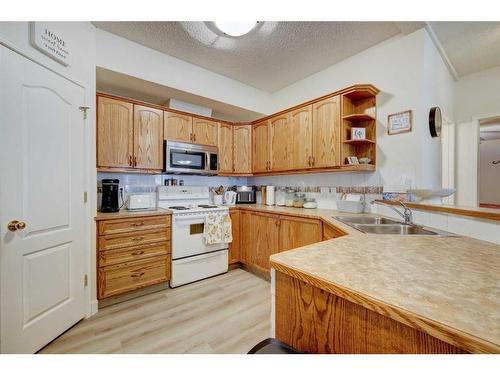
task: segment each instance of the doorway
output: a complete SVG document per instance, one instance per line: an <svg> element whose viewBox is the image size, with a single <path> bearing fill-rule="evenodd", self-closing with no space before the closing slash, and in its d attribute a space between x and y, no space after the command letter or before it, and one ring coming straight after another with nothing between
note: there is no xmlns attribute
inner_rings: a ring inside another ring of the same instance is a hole
<svg viewBox="0 0 500 375"><path fill-rule="evenodd" d="M478 199L480 207L500 209L500 116L496 116L485 119L479 120L479 127L480 139L479 143L478 184Z"/></svg>

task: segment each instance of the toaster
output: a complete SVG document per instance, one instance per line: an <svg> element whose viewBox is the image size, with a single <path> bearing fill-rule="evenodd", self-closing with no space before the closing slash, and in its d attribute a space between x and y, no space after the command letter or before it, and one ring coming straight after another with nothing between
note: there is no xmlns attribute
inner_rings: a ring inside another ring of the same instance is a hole
<svg viewBox="0 0 500 375"><path fill-rule="evenodd" d="M130 195L127 201L127 209L130 210L142 210L153 209L155 206L154 201L151 195L147 194L133 194L135 195Z"/></svg>

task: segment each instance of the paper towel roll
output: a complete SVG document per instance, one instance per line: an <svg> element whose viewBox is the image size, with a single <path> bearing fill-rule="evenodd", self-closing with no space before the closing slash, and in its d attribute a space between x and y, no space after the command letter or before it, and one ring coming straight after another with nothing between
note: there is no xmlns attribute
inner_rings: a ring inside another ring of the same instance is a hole
<svg viewBox="0 0 500 375"><path fill-rule="evenodd" d="M274 205L275 203L275 187L273 186L267 186L266 189L266 205Z"/></svg>

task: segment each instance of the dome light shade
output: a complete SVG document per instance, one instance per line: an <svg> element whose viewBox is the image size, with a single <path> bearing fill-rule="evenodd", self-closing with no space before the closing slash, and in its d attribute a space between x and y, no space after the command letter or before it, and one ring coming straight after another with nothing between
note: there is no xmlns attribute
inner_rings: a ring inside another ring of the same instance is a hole
<svg viewBox="0 0 500 375"><path fill-rule="evenodd" d="M244 35L250 32L258 23L254 21L232 22L222 22L216 21L218 22L214 22L215 26L221 31L225 34L230 36L237 37Z"/></svg>

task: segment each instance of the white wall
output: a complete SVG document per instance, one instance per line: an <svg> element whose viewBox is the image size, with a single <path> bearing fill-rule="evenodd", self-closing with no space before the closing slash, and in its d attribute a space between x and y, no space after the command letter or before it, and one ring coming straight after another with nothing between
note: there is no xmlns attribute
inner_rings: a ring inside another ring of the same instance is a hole
<svg viewBox="0 0 500 375"><path fill-rule="evenodd" d="M475 119L487 117L500 114L500 66L462 77L456 84L455 93L455 119L457 125L456 164L457 205L477 206L478 190L478 138L479 134L478 125Z"/></svg>
<svg viewBox="0 0 500 375"><path fill-rule="evenodd" d="M85 103L81 104L91 107L86 121L86 139L82 141L86 142L86 153L85 157L86 163L86 188L88 192L87 215L85 234L88 258L86 266L91 280L87 293L89 304L87 308L87 316L97 311L95 279L95 229L94 220L96 203L95 138L95 62L96 58L95 37L95 28L90 22L61 22L53 23L54 29L59 31L66 41L71 54L71 64L67 67L63 66L34 48L29 42L29 22L0 22L0 43L4 45L82 86L85 91Z"/></svg>
<svg viewBox="0 0 500 375"><path fill-rule="evenodd" d="M224 76L159 52L97 28L97 66L187 92L260 113L270 113L270 94Z"/></svg>
<svg viewBox="0 0 500 375"><path fill-rule="evenodd" d="M317 177L324 183L332 186L344 184L349 180L361 185L394 184L404 176L410 178L415 187L431 187L441 185L441 169L439 141L433 140L428 133L428 112L430 104L446 106L448 112L452 115L452 79L425 30L421 29L409 35L399 35L280 90L273 94L273 112L277 111L351 85L357 83L371 83L378 87L381 91L377 98L377 172L365 175L328 173ZM387 135L387 116L392 113L400 112L409 109L413 110L413 128L411 132L392 136ZM249 179L250 181L283 184L283 181L291 182L289 177ZM313 177L297 176L298 185L307 181Z"/></svg>
<svg viewBox="0 0 500 375"><path fill-rule="evenodd" d="M479 147L480 148L479 171L479 202L482 203L496 204L500 205L500 163L494 165L491 161L500 161L500 139L492 139L488 140L482 141Z"/></svg>

